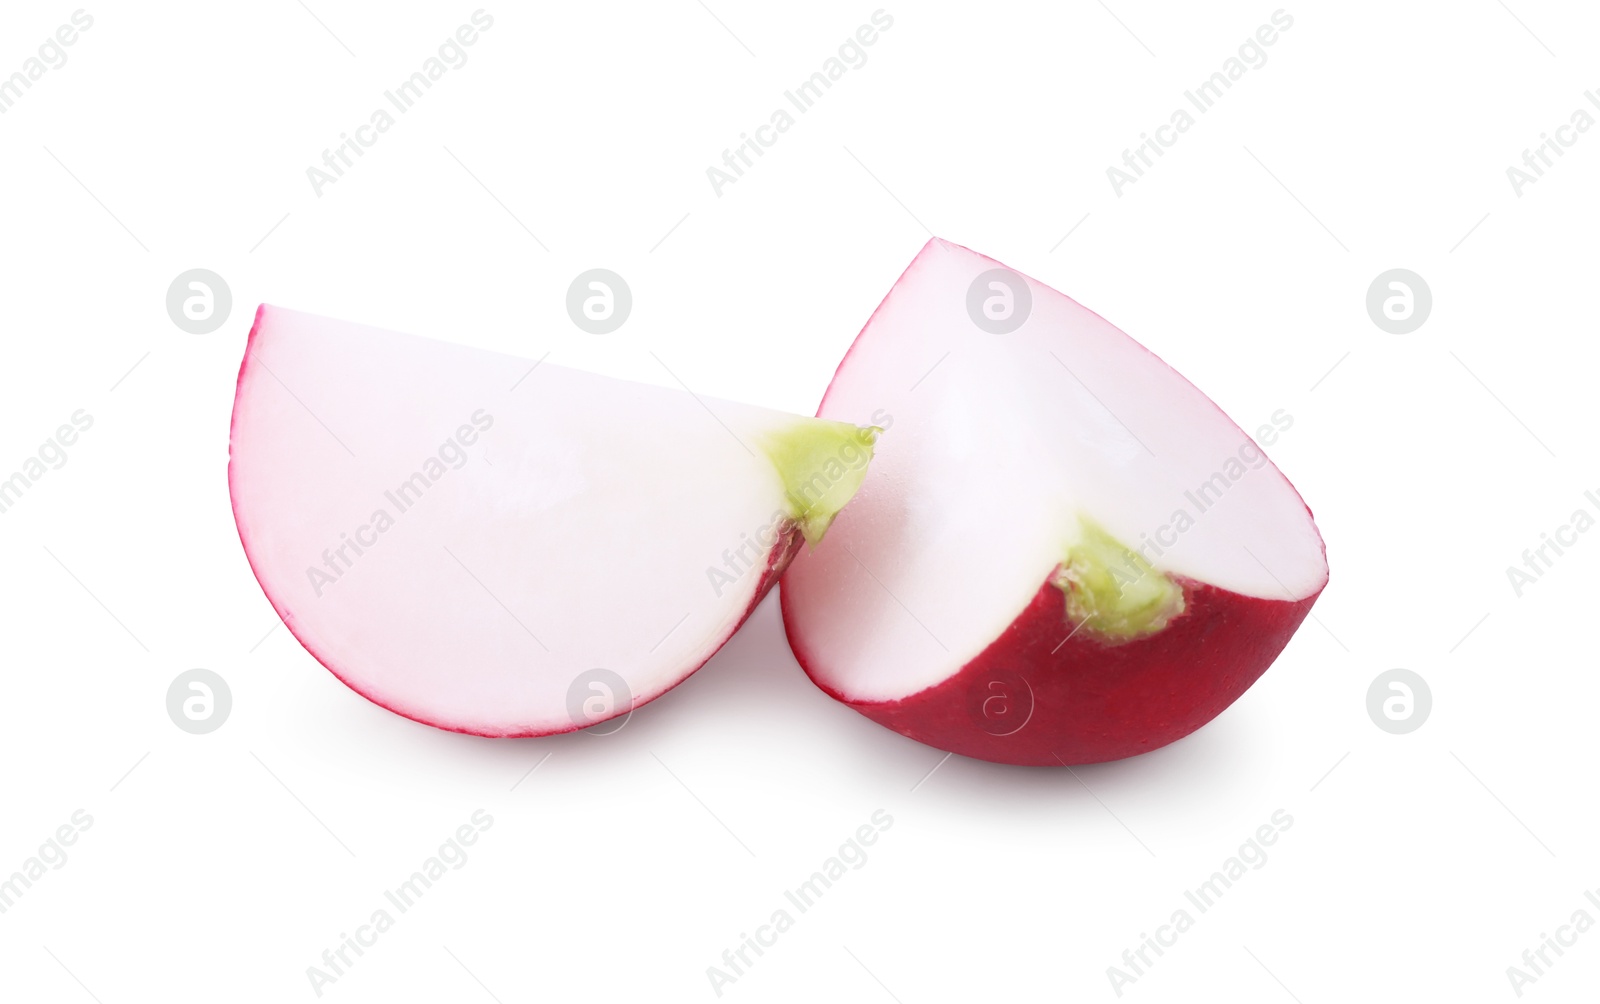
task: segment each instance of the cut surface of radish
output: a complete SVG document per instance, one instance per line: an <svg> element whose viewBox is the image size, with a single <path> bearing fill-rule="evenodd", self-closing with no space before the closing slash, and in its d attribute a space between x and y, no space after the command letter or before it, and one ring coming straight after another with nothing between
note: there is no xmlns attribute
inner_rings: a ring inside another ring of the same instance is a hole
<svg viewBox="0 0 1600 1004"><path fill-rule="evenodd" d="M1185 735L1225 708L1271 663L1328 579L1321 538L1302 499L1254 442L1188 381L1111 324L1066 296L967 249L934 238L925 246L869 320L836 374L818 414L847 423L886 413L871 472L822 545L796 560L781 585L785 622L796 655L819 686L864 713L920 740L970 755L1016 763L1086 762L1130 755Z"/></svg>
<svg viewBox="0 0 1600 1004"><path fill-rule="evenodd" d="M817 541L860 482L873 449L870 430L603 377L562 367L265 306L259 310L239 375L231 435L229 483L238 530L254 574L282 620L313 655L356 692L406 717L447 729L492 737L568 732L630 711L684 680L725 642L806 540Z"/></svg>

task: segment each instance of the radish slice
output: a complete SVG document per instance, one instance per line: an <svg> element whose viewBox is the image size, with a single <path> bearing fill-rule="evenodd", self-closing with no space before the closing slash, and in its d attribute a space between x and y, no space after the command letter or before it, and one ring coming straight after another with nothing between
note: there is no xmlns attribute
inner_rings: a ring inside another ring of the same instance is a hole
<svg viewBox="0 0 1600 1004"><path fill-rule="evenodd" d="M308 651L355 691L396 713L440 728L486 736L533 736L569 731L622 715L672 688L710 658L742 622L803 543L818 540L861 481L872 451L872 432L849 424L799 417L265 306L258 311L238 380L228 476L236 521L249 562L275 610Z"/></svg>
<svg viewBox="0 0 1600 1004"><path fill-rule="evenodd" d="M1254 443L1193 385L1110 323L1062 294L967 249L935 238L926 245L872 316L837 372L818 414L848 422L887 412L871 472L823 545L795 561L781 587L786 628L796 655L818 686L875 720L930 745L980 758L1019 764L1084 763L1125 757L1169 743L1203 725L1236 699L1275 659L1328 580L1322 541L1303 500Z"/></svg>

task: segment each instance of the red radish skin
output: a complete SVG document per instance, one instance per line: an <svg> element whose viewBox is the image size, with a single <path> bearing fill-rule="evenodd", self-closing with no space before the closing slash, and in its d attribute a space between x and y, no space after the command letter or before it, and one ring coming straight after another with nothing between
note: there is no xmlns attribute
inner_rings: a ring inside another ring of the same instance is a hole
<svg viewBox="0 0 1600 1004"><path fill-rule="evenodd" d="M1181 580L1187 609L1155 635L1123 644L1106 644L1081 631L1063 643L1074 628L1065 617L1062 591L1048 581L1000 637L956 674L941 683L896 702L857 702L821 682L811 670L803 641L791 628L786 593L782 595L788 640L802 668L826 693L881 725L923 743L974 758L1017 765L1058 766L1106 762L1145 753L1187 736L1219 715L1266 671L1307 615L1320 592L1295 602L1243 596L1203 584Z"/></svg>

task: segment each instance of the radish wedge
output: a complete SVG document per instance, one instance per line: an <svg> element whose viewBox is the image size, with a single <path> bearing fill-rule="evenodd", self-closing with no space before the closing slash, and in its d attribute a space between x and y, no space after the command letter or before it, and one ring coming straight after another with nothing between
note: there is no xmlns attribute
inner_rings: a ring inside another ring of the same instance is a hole
<svg viewBox="0 0 1600 1004"><path fill-rule="evenodd" d="M798 660L820 688L877 722L931 746L993 761L1041 766L1106 761L1148 751L1190 734L1230 705L1268 668L1308 612L1328 579L1321 537L1299 495L1253 441L1183 377L1107 321L1060 293L960 246L934 239L925 246L873 315L839 368L820 409L821 417L855 423L880 410L891 413L857 500L839 516L825 543L792 565L780 590L786 630Z"/></svg>
<svg viewBox="0 0 1600 1004"><path fill-rule="evenodd" d="M305 648L349 687L386 709L431 726L484 736L533 736L570 731L628 713L686 679L730 637L806 540L816 542L859 484L872 452L872 430L607 378L562 367L264 306L258 312L240 372L232 423L229 480L236 523L251 567L276 612Z"/></svg>

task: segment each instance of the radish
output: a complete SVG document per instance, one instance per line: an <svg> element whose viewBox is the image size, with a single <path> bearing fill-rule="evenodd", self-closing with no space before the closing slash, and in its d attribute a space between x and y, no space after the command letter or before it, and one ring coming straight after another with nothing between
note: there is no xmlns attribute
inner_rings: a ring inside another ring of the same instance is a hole
<svg viewBox="0 0 1600 1004"><path fill-rule="evenodd" d="M1064 295L965 248L934 238L922 249L859 334L824 397L819 416L852 423L882 411L894 415L854 503L841 513L822 546L797 558L781 584L782 611L791 648L821 689L882 725L934 747L1005 764L1049 765L1101 762L1149 751L1194 732L1238 698L1278 656L1327 583L1322 538L1300 496L1254 442L1193 385L1117 328Z"/></svg>
<svg viewBox="0 0 1600 1004"><path fill-rule="evenodd" d="M232 423L229 482L236 523L250 565L278 615L307 650L353 690L396 713L439 728L487 736L534 736L569 731L624 714L675 686L711 657L743 621L802 545L819 541L864 476L876 433L850 424L800 417L265 306L258 310L239 375Z"/></svg>

